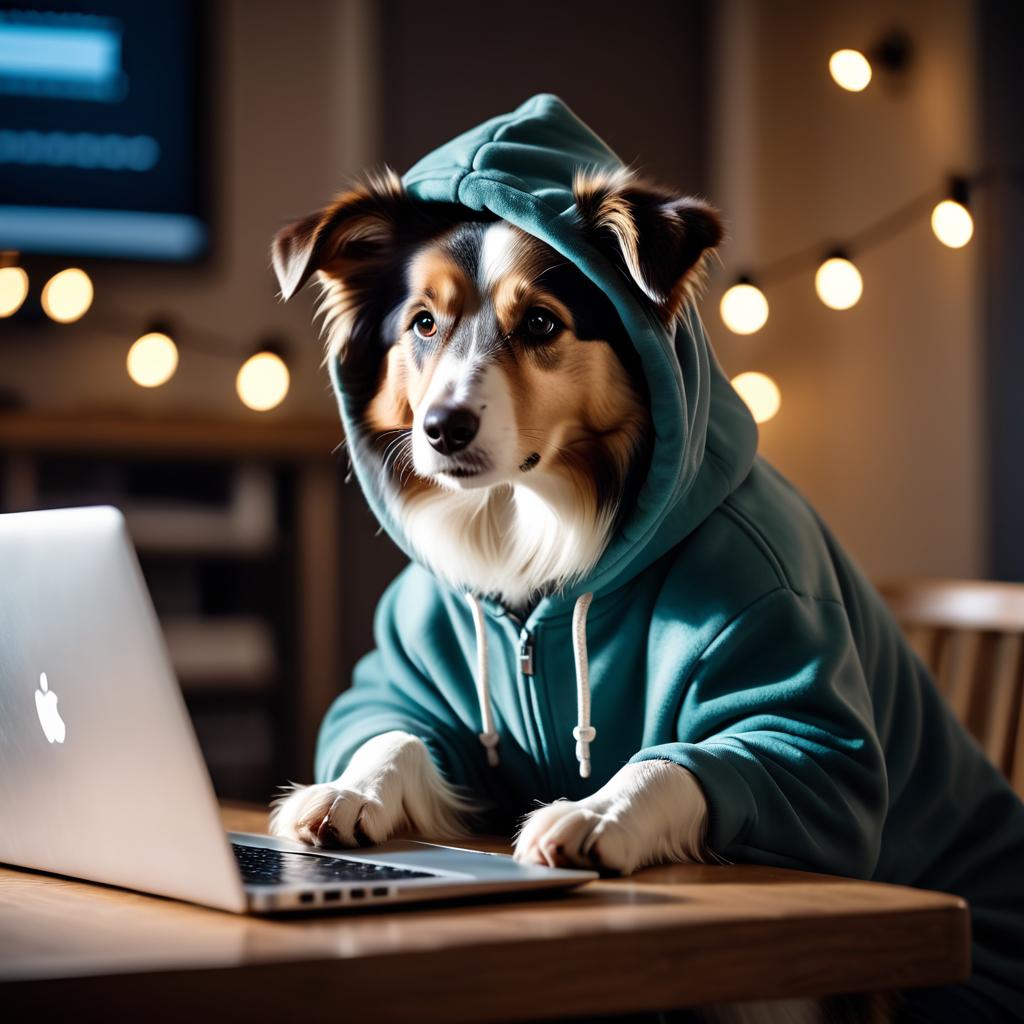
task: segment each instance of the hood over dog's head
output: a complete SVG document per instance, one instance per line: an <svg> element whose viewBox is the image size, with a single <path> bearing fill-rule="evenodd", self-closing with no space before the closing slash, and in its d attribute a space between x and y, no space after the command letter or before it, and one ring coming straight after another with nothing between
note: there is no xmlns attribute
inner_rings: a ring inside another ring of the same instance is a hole
<svg viewBox="0 0 1024 1024"><path fill-rule="evenodd" d="M622 314L623 298L659 332L675 333L707 253L722 238L719 220L708 204L650 183L619 165L568 160L565 169L571 216L564 218L574 240L600 261L617 286L611 291L550 235L497 207L425 195L414 179L407 184L390 171L368 177L323 209L281 230L273 243L273 264L285 299L315 275L321 286L328 361L337 385L352 458L371 503L410 552L451 583L518 604L587 577L599 561L618 520L634 503L647 474L654 445L650 375Z"/></svg>

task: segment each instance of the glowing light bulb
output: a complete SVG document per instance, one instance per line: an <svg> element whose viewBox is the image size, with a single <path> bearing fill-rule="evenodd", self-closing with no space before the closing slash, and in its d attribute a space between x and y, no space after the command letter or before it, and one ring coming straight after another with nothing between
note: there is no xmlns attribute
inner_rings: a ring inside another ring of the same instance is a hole
<svg viewBox="0 0 1024 1024"><path fill-rule="evenodd" d="M861 275L857 268L850 260L840 256L834 256L825 260L819 267L815 277L815 288L819 298L827 306L836 310L844 310L852 307L860 300L863 290L863 283Z"/></svg>
<svg viewBox="0 0 1024 1024"><path fill-rule="evenodd" d="M126 362L128 375L137 385L147 388L154 388L165 384L176 372L179 359L177 347L169 336L159 331L153 331L139 337L132 345L128 352Z"/></svg>
<svg viewBox="0 0 1024 1024"><path fill-rule="evenodd" d="M255 411L267 411L279 405L287 395L290 383L290 375L286 365L279 355L269 351L262 351L255 354L245 361L239 371L236 380L236 389L240 399L247 407Z"/></svg>
<svg viewBox="0 0 1024 1024"><path fill-rule="evenodd" d="M19 310L28 294L29 280L26 272L21 266L8 266L0 268L0 318L9 317Z"/></svg>
<svg viewBox="0 0 1024 1024"><path fill-rule="evenodd" d="M78 320L86 313L92 304L94 293L93 284L87 273L79 268L68 268L57 273L46 282L42 291L41 300L44 311L53 320L60 323L70 323Z"/></svg>
<svg viewBox="0 0 1024 1024"><path fill-rule="evenodd" d="M931 217L931 227L937 239L943 244L951 248L961 248L969 242L973 234L974 226L972 217L966 206L953 199L944 199L934 207Z"/></svg>
<svg viewBox="0 0 1024 1024"><path fill-rule="evenodd" d="M765 325L769 315L769 306L764 293L756 286L746 281L741 281L725 291L720 304L720 313L725 326L736 334L747 335L757 332Z"/></svg>
<svg viewBox="0 0 1024 1024"><path fill-rule="evenodd" d="M858 92L863 91L871 81L872 75L872 68L870 63L863 53L854 49L842 49L833 53L829 60L829 71L836 84L847 91Z"/></svg>
<svg viewBox="0 0 1024 1024"><path fill-rule="evenodd" d="M760 372L750 371L741 373L732 379L732 386L744 401L756 422L760 424L771 420L779 411L781 404L780 390L772 378Z"/></svg>

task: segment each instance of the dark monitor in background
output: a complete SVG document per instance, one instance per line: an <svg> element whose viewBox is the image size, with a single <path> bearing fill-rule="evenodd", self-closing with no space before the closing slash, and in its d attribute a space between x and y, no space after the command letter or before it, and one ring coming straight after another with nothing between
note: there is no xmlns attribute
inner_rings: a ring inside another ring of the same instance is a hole
<svg viewBox="0 0 1024 1024"><path fill-rule="evenodd" d="M100 0L78 3L68 0L29 0L20 4L0 3L0 250L160 261L193 261L206 253L209 232L205 212L204 94L204 18L201 0Z"/></svg>

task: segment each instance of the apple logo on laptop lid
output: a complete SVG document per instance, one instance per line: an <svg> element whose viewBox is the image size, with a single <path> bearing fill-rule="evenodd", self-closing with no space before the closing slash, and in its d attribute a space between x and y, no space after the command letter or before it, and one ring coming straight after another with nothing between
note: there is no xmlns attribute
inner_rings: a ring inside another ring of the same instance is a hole
<svg viewBox="0 0 1024 1024"><path fill-rule="evenodd" d="M35 692L35 699L37 714L43 731L49 743L64 743L66 736L66 725L57 707L58 697L56 693L49 689L47 676L44 672L40 674L39 687Z"/></svg>

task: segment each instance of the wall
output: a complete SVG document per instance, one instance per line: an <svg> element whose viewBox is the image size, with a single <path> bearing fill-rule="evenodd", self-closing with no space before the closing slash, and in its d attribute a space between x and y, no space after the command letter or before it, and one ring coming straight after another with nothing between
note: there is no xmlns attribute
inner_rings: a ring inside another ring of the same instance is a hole
<svg viewBox="0 0 1024 1024"><path fill-rule="evenodd" d="M705 0L643 0L642 15L624 24L622 0L518 0L514 19L502 5L470 4L463 0L380 0L383 71L381 78L381 157L402 169L448 138L484 120L512 109L537 92L555 92L625 160L643 168L646 173L692 192L706 187L708 110L707 31L710 4Z"/></svg>
<svg viewBox="0 0 1024 1024"><path fill-rule="evenodd" d="M986 573L980 339L975 243L958 252L937 244L925 218L857 260L866 285L861 303L848 312L831 312L815 298L812 270L768 289L771 317L761 333L743 339L729 333L718 318L717 303L731 275L822 241L840 240L941 182L946 173L977 169L973 5L967 0L907 0L896 7L881 0L849 4L810 4L786 0L730 0L718 6L713 194L731 222L731 236L704 306L704 317L728 372L756 369L773 375L783 391L782 412L762 427L761 451L803 490L874 579L918 574L968 576ZM910 32L917 52L902 91L889 89L878 79L862 94L843 93L830 79L826 63L831 52L846 45L864 49L894 24Z"/></svg>

